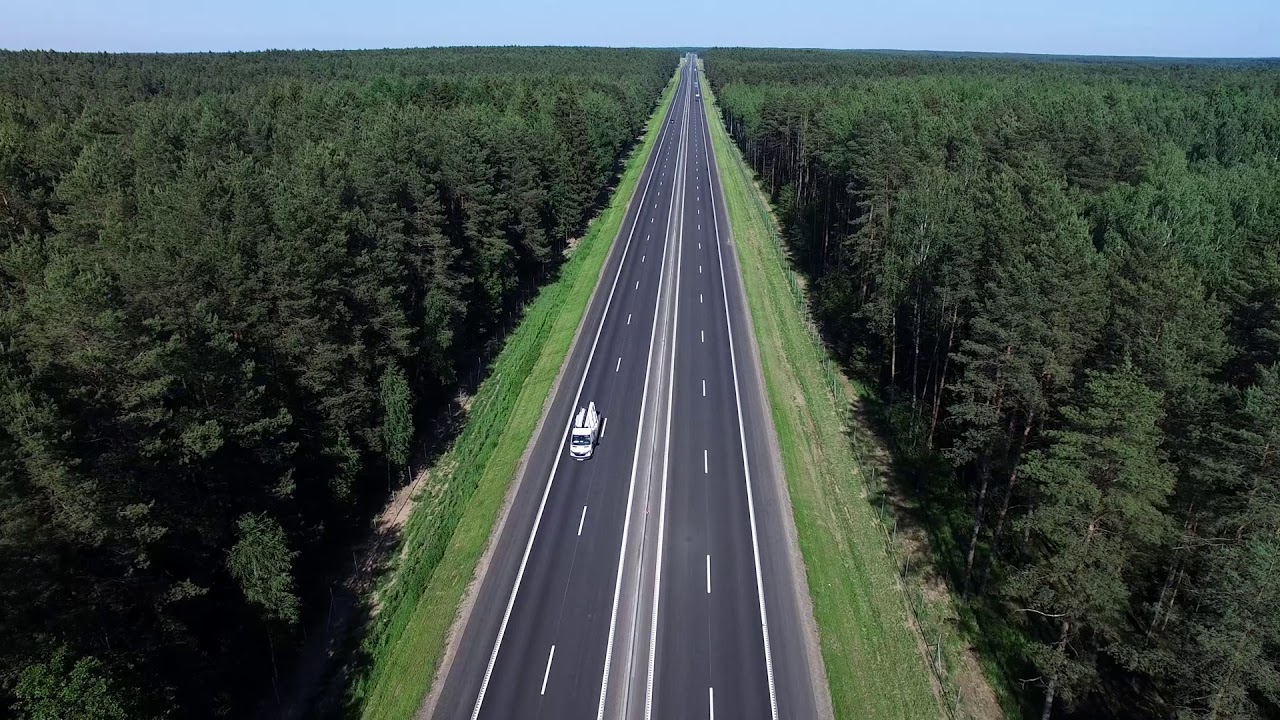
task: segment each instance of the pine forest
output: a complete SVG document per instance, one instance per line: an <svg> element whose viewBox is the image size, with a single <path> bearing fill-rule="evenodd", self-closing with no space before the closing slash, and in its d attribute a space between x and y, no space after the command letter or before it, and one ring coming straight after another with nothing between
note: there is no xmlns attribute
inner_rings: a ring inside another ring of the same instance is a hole
<svg viewBox="0 0 1280 720"><path fill-rule="evenodd" d="M673 50L458 48L432 50L155 55L0 52L0 708L12 705L25 717L114 719L246 717L312 619L331 609L325 578L372 511L403 483L415 448L440 441L437 420L476 377L526 297L554 274L566 251L600 206L678 63Z"/></svg>
<svg viewBox="0 0 1280 720"><path fill-rule="evenodd" d="M969 610L979 653L1017 696L1025 718L1280 718L1280 249L1280 65L1273 61L1167 61L712 49L703 57L731 134L771 195L792 260L806 276L811 311L835 357L875 390L877 419L893 444L897 481L924 506L937 569Z"/></svg>

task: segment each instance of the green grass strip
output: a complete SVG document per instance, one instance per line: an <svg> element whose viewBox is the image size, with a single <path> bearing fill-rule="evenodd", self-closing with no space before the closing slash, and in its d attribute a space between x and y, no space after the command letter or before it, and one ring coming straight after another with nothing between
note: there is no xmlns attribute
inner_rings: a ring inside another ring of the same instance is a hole
<svg viewBox="0 0 1280 720"><path fill-rule="evenodd" d="M874 508L868 503L858 463L846 429L849 409L855 398L853 387L836 373L805 314L801 283L790 269L766 205L736 146L731 142L722 122L712 123L711 133L755 334L758 341L767 394L779 442L836 717L863 720L886 718L937 718L944 712L933 692L897 576L896 566L886 552ZM700 82L709 117L719 115L706 77Z"/></svg>
<svg viewBox="0 0 1280 720"><path fill-rule="evenodd" d="M657 109L648 121L645 139L631 155L608 208L597 217L561 269L558 279L540 290L495 361L490 374L477 391L466 426L454 444L430 469L430 478L407 525L401 560L378 599L382 609L364 649L370 664L353 685L353 696L365 720L408 720L417 711L432 682L460 602L472 578L525 449L529 443L572 342L659 131L661 120L674 97L676 74L668 86Z"/></svg>

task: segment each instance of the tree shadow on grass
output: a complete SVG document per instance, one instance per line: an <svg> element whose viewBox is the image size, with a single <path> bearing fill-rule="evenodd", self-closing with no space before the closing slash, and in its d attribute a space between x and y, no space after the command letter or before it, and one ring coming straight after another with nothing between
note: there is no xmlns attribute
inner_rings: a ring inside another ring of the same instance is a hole
<svg viewBox="0 0 1280 720"><path fill-rule="evenodd" d="M1012 623L998 596L982 592L982 587L965 599L962 595L967 539L971 531L973 500L954 478L955 468L942 454L924 447L925 426L907 404L892 402L866 391L850 408L851 425L845 429L865 469L875 477L869 488L869 500L881 513L882 522L896 530L898 552L911 559L902 563L915 582L927 588L932 584L944 585L957 615L947 620L974 649L987 674L997 675L1013 697L997 693L997 698L1008 716L1038 717L1040 696L1037 686L1026 682L1038 674L1027 661L1024 632Z"/></svg>

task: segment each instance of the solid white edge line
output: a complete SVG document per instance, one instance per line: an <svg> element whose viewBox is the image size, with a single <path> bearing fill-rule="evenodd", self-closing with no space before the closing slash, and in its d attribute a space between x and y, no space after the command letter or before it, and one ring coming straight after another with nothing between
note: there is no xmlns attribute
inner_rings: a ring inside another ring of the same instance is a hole
<svg viewBox="0 0 1280 720"><path fill-rule="evenodd" d="M639 447L642 431L637 430L637 447L634 457L624 523L622 542L620 546L618 566L602 680L598 709L597 720L602 720L604 716L618 611L626 550L626 542L629 530L639 458ZM647 360L640 418L643 419L647 400L647 388L653 356L653 349L656 338L656 329L659 313L655 305L649 353ZM664 245L658 285L657 302L661 302L663 284L665 279L665 252L669 242ZM673 193L671 209L669 210L668 227L670 227L670 219L674 217L675 193ZM677 291L679 284L679 255L677 251ZM680 132L683 139L687 123L682 121ZM688 102L684 102L684 112L687 120ZM678 291L675 298L678 308Z"/></svg>
<svg viewBox="0 0 1280 720"><path fill-rule="evenodd" d="M551 668L555 650L555 645L553 644L550 649L540 693L540 695L545 695L545 691L548 679L549 679L549 672Z"/></svg>
<svg viewBox="0 0 1280 720"><path fill-rule="evenodd" d="M772 719L777 720L778 713L762 575L750 472L741 405L738 376L734 351L732 324L727 298L727 283L725 277L718 226L718 218L715 210L715 195L713 191L711 201L713 224L717 241L717 252L722 280L722 293L724 301L736 406L738 413L738 421L751 530L753 555L760 611ZM703 122L703 132L705 136L704 151L710 168L709 145L710 141L707 123ZM703 107L705 112L705 101Z"/></svg>
<svg viewBox="0 0 1280 720"><path fill-rule="evenodd" d="M650 649L648 662L645 704L645 720L651 720L657 633L660 599L660 589L665 529L665 514L673 402L676 344L675 339L678 335L680 272L683 222L677 227L676 282L671 336L673 340L669 376L667 419L659 512L658 538L657 542L650 633ZM687 126L689 115L689 103L686 101L684 122ZM687 178L687 154L682 171ZM682 151L687 143L687 137L681 145Z"/></svg>
<svg viewBox="0 0 1280 720"><path fill-rule="evenodd" d="M588 506L584 505L582 511L580 519L580 523L578 527L577 534L580 538L582 531L585 520L585 515L587 511L587 507Z"/></svg>
<svg viewBox="0 0 1280 720"><path fill-rule="evenodd" d="M552 469L549 475L509 599L482 682L471 718L477 720L492 673L536 536L545 507L562 454L561 450L571 431L574 410L578 405L594 356L629 250L636 229L652 178L652 170L650 170L627 241L614 278L575 396L562 438L557 447ZM669 133L669 123L665 123L660 132L657 152L660 153Z"/></svg>

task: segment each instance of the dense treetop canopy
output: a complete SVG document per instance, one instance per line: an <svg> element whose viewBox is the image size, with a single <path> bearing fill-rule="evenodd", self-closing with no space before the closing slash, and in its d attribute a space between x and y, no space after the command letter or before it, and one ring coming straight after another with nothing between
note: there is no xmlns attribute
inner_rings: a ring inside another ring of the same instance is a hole
<svg viewBox="0 0 1280 720"><path fill-rule="evenodd" d="M0 637L0 703L27 717L243 717L265 690L307 619L328 611L325 577L361 517L400 479L422 427L452 400L463 378L491 351L522 299L555 270L570 239L583 230L677 65L678 52L655 50L462 48L434 50L165 55L0 53Z"/></svg>
<svg viewBox="0 0 1280 720"><path fill-rule="evenodd" d="M998 658L1029 714L1081 717L1269 718L1280 714L1280 617L1275 570L1280 553L1280 366L1280 69L1274 61L1206 62L1007 58L818 51L712 50L703 58L732 134L772 195L794 258L810 278L810 306L835 354L880 387L905 482L927 511L940 561L991 637L1022 639L1012 658Z"/></svg>

